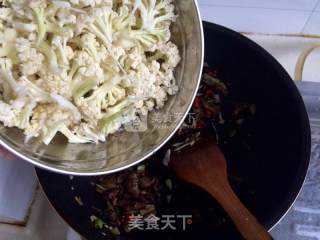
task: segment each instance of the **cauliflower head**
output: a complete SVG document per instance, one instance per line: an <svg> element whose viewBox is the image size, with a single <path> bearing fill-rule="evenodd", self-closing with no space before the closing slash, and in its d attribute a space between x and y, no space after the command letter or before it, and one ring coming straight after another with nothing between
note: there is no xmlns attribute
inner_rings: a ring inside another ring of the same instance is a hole
<svg viewBox="0 0 320 240"><path fill-rule="evenodd" d="M40 138L44 144L49 144L57 134L65 136L70 143L96 143L106 141L108 135L121 130L125 125L150 112L163 107L170 95L176 94L178 90L174 75L174 71L180 61L179 49L171 40L170 26L177 18L172 0L20 0L5 0L0 9L0 120L6 127L15 127L24 131L27 140L31 138Z"/></svg>

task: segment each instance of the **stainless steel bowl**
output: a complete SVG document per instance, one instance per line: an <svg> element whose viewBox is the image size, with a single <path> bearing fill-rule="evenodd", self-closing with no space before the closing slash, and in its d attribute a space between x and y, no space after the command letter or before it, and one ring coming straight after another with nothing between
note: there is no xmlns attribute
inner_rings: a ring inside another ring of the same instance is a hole
<svg viewBox="0 0 320 240"><path fill-rule="evenodd" d="M25 144L23 132L14 128L6 128L2 126L0 130L0 144L15 154L29 162L37 166L60 173L78 175L95 175L111 173L125 169L144 160L151 155L167 142L180 126L188 112L194 99L199 85L203 63L204 49L203 29L198 6L196 0L176 0L175 2L179 17L172 28L172 41L179 46L182 58L181 62L175 73L180 89L177 95L170 98L164 108L157 112L150 115L147 130L143 132L124 132L113 135L108 138L107 143L93 144L70 144L61 136L56 137L52 143L48 146L44 145L37 138Z"/></svg>

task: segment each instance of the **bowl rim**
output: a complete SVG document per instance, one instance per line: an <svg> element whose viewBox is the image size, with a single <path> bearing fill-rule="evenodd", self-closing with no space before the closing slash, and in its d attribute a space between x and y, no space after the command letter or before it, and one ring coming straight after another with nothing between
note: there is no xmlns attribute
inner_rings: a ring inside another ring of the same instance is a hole
<svg viewBox="0 0 320 240"><path fill-rule="evenodd" d="M193 5L194 3L195 12L197 19L196 24L197 22L199 30L200 36L200 41L201 49L199 49L201 62L199 64L199 70L197 74L197 83L191 98L191 100L183 116L176 126L168 136L156 147L149 152L143 157L131 163L121 167L117 167L111 170L83 171L68 170L55 167L54 165L49 162L45 164L32 159L26 156L17 150L10 146L2 139L0 139L0 146L4 147L4 148L18 157L32 164L37 167L54 172L63 174L79 176L95 176L115 173L129 168L133 166L142 162L151 156L165 145L167 141L171 139L178 130L183 123L189 112L192 106L192 104L196 96L198 89L200 85L204 60L204 53L205 49L204 42L204 36L202 20L199 5L197 0L192 0Z"/></svg>
<svg viewBox="0 0 320 240"><path fill-rule="evenodd" d="M300 116L300 121L299 123L302 131L304 132L302 141L304 144L300 146L302 151L301 156L301 161L299 167L299 173L295 180L295 185L288 195L286 201L280 204L276 214L270 217L264 224L266 228L270 231L274 229L285 217L289 212L298 198L301 192L306 181L307 175L309 170L311 157L311 129L308 114L302 97L296 85L291 77L278 60L273 57L269 52L259 45L244 35L235 31L220 25L211 22L203 21L203 26L205 30L219 31L220 32L228 35L236 39L249 47L253 49L268 62L272 68L274 68L284 82L289 91L296 97L296 110Z"/></svg>

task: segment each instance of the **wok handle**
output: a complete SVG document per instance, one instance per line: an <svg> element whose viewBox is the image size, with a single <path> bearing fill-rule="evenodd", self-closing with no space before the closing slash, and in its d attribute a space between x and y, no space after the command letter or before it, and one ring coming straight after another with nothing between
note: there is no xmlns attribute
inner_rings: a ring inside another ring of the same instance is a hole
<svg viewBox="0 0 320 240"><path fill-rule="evenodd" d="M308 57L315 49L320 48L320 43L317 43L309 46L305 49L303 51L300 55L297 62L295 67L295 71L294 80L298 81L302 81L303 76L303 72L305 64L306 61Z"/></svg>

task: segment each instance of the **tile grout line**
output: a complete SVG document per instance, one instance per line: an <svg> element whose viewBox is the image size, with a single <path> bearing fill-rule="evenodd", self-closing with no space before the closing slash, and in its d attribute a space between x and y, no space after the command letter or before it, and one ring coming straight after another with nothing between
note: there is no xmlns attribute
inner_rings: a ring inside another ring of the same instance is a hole
<svg viewBox="0 0 320 240"><path fill-rule="evenodd" d="M313 15L316 11L317 8L320 3L320 0L318 0L318 1L315 5L307 20L302 28L301 32L300 33L300 34L304 34L303 33L306 29L306 28L308 25Z"/></svg>
<svg viewBox="0 0 320 240"><path fill-rule="evenodd" d="M311 13L316 12L316 9L318 5L319 2L320 4L320 0L318 0L318 1L315 7L314 8L309 10L305 9L295 9L285 8L267 7L259 7L249 6L233 5L215 4L199 4L200 7L216 7L233 8L252 9L256 9L271 10L287 11L298 12L309 12Z"/></svg>
<svg viewBox="0 0 320 240"><path fill-rule="evenodd" d="M320 0L318 0L318 3L316 4L316 8L317 10L319 6L320 8ZM315 11L320 11L320 9L318 10Z"/></svg>

